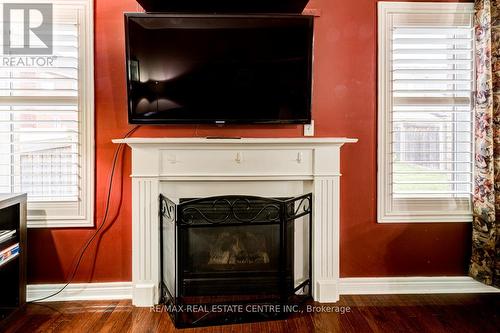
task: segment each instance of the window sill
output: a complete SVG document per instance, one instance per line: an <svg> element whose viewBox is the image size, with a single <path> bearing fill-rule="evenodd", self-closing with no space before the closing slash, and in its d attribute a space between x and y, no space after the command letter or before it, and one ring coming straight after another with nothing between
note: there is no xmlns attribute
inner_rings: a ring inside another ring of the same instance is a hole
<svg viewBox="0 0 500 333"><path fill-rule="evenodd" d="M73 219L50 219L30 218L28 215L27 223L27 227L31 229L40 228L67 228L86 227L86 228L90 227L94 227L94 223L93 218L85 219L84 218L80 219L79 218Z"/></svg>
<svg viewBox="0 0 500 333"><path fill-rule="evenodd" d="M379 216L377 222L382 224L383 223L470 223L473 219L472 214L465 214L449 215L451 214L443 215L430 214L428 215L393 215Z"/></svg>
<svg viewBox="0 0 500 333"><path fill-rule="evenodd" d="M87 195L86 197L82 197L83 200L72 202L36 202L28 202L27 213L27 224L28 228L66 228L89 227L94 227L93 206L93 195Z"/></svg>

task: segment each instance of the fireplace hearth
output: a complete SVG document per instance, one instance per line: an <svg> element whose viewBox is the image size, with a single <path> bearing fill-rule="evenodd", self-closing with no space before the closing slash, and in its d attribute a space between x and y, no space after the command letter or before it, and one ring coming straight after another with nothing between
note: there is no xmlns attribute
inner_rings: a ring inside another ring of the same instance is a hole
<svg viewBox="0 0 500 333"><path fill-rule="evenodd" d="M203 326L207 325L282 318L311 296L311 235L312 193L292 198L270 198L232 195L201 198L191 198L179 199L177 203L160 194L161 236L161 289L162 299L176 327Z"/></svg>

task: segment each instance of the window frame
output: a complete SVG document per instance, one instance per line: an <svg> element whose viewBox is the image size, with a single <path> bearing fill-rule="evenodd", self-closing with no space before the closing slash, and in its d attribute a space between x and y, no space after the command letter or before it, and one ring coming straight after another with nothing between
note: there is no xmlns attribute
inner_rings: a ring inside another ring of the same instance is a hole
<svg viewBox="0 0 500 333"><path fill-rule="evenodd" d="M393 204L393 199L391 193L391 170L390 161L393 155L389 154L392 134L389 128L392 109L392 101L391 56L390 41L391 33L390 18L391 14L418 13L448 13L452 14L465 13L474 15L474 3L435 3L395 2L378 2L378 21L377 25L378 47L377 55L378 75L377 134L377 223L435 222L472 222L472 212L470 208L463 210L456 210L442 209L451 200L444 198L416 198L398 199L398 204ZM467 203L471 208L471 199ZM407 209L397 209L403 206ZM465 204L465 200L459 204ZM474 131L474 125L471 130ZM473 173L471 176L473 181Z"/></svg>
<svg viewBox="0 0 500 333"><path fill-rule="evenodd" d="M94 44L93 0L72 0L68 1L62 0L12 0L8 3L51 3L55 6L64 6L80 10L79 41L79 55L78 82L79 86L78 99L79 110L78 115L80 137L79 142L79 160L80 168L79 179L80 193L78 202L27 202L27 228L56 228L79 227L94 227L94 183L95 177L94 166L94 155L95 151L94 132Z"/></svg>

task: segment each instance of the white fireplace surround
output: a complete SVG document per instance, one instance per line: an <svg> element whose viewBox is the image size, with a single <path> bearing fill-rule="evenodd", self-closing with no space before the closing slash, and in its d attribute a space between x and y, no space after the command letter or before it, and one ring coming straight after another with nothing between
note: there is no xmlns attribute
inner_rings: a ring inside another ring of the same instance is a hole
<svg viewBox="0 0 500 333"><path fill-rule="evenodd" d="M160 268L160 243L159 194L163 193L170 198L193 197L234 194L266 196L290 196L312 192L314 205L313 216L313 273L313 298L320 302L336 302L339 298L339 224L340 147L346 143L356 143L357 139L341 138L255 138L233 139L185 138L130 138L113 140L114 143L127 143L132 149L132 301L135 306L151 306L159 302Z"/></svg>

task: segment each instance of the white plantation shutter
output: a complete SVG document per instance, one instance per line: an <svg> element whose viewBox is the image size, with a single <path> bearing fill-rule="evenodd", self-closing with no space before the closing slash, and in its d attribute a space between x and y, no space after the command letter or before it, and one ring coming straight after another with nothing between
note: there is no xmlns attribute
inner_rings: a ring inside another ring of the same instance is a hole
<svg viewBox="0 0 500 333"><path fill-rule="evenodd" d="M417 221L471 221L471 209L473 146L472 90L474 77L472 4L444 3L379 3L379 98L378 187L378 218L380 222Z"/></svg>
<svg viewBox="0 0 500 333"><path fill-rule="evenodd" d="M92 75L91 14L90 1L73 2L53 1L53 53L49 55L4 55L0 67L0 193L28 192L28 213L29 225L33 227L60 226L85 226L92 225L93 160L92 153ZM22 40L23 36L11 33L11 40Z"/></svg>

